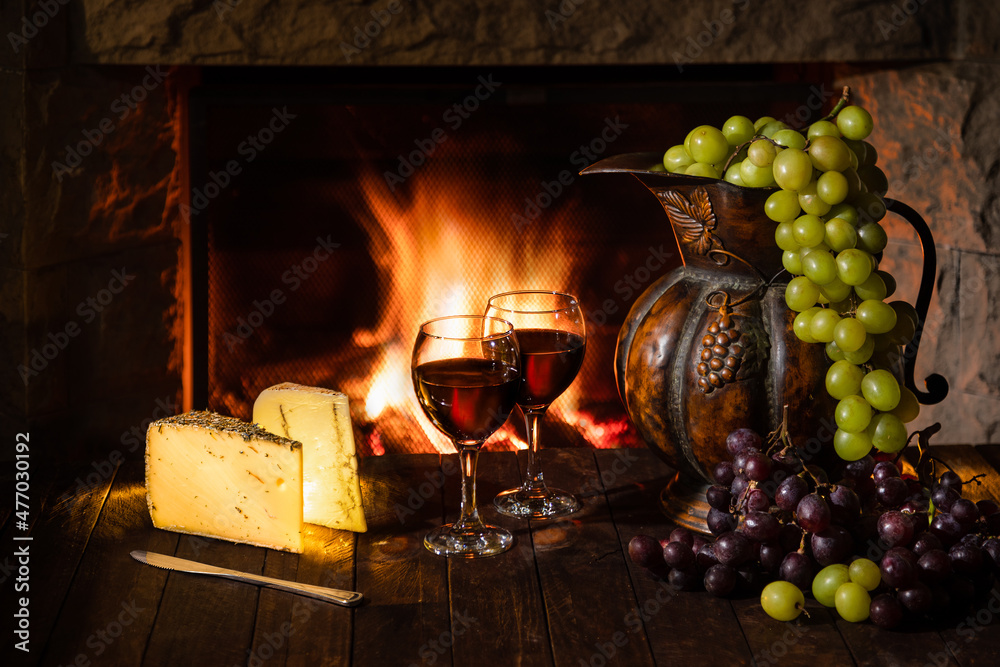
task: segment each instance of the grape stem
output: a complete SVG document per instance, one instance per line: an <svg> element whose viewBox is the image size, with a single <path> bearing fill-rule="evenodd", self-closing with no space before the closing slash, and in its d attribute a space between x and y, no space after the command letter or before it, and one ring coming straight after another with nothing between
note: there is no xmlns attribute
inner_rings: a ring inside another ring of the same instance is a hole
<svg viewBox="0 0 1000 667"><path fill-rule="evenodd" d="M839 112L848 104L850 96L850 86L844 86L842 90L842 94L840 99L828 115L822 119L829 121L836 117Z"/></svg>

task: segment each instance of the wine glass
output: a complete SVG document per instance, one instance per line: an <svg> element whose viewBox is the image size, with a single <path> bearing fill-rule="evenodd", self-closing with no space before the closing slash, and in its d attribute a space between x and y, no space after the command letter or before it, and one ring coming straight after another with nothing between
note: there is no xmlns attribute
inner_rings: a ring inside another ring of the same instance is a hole
<svg viewBox="0 0 1000 667"><path fill-rule="evenodd" d="M516 402L524 417L529 448L526 478L521 487L505 491L495 498L494 505L502 514L533 519L560 517L578 511L580 502L570 493L546 487L539 462L538 425L549 406L574 380L584 360L586 345L586 336L583 312L576 298L568 294L549 291L516 291L495 295L489 299L486 315L503 319L512 323L516 330L521 356L521 377Z"/></svg>
<svg viewBox="0 0 1000 667"><path fill-rule="evenodd" d="M516 335L511 323L495 318L469 315L438 318L421 324L413 350L411 369L415 392L426 415L437 428L452 439L459 452L462 474L461 514L457 522L439 527L426 535L423 546L436 554L448 556L479 557L495 555L508 549L514 540L512 534L503 528L485 525L479 517L476 505L475 476L479 450L484 441L505 423L514 408L518 390L520 359Z"/></svg>

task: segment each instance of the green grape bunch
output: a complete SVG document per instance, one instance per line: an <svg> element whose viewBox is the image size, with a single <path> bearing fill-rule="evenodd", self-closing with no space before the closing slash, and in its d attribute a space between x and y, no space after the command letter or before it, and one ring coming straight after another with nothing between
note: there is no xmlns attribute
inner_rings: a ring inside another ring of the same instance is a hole
<svg viewBox="0 0 1000 667"><path fill-rule="evenodd" d="M785 290L785 304L794 312L793 333L804 342L823 344L831 363L824 382L828 393L836 400L834 448L842 460L858 461L874 449L890 455L904 449L908 438L906 424L916 418L920 409L914 392L900 385L892 369L898 358L898 348L912 339L920 322L914 307L903 300L887 301L896 289L896 279L879 267L877 258L886 246L888 237L879 222L886 214L887 177L876 164L878 153L868 139L875 125L869 111L849 102L848 88L829 115L800 131L767 115L754 121L745 116L732 116L719 128L703 124L690 131L682 144L670 147L662 157L666 172L720 179L739 186L774 189L764 204L764 215L776 224L772 231L786 270L793 276Z"/></svg>

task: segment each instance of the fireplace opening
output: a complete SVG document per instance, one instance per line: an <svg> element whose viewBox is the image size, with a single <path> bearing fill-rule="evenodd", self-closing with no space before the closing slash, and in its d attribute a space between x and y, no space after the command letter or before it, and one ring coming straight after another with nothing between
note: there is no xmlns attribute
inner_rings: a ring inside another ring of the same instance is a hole
<svg viewBox="0 0 1000 667"><path fill-rule="evenodd" d="M450 442L427 421L413 395L409 366L414 336L421 321L449 314L482 312L490 294L516 289L555 289L576 293L587 312L588 355L576 381L550 409L542 436L545 446L621 447L641 445L618 398L613 369L617 334L634 299L681 261L663 209L637 184L623 197L622 176L578 177L578 170L608 155L670 147L696 124L725 122L718 114L734 108L756 115L790 116L821 89L819 80L777 67L724 70L728 80L714 81L715 70L705 69L697 83L676 80L661 68L421 69L419 83L410 82L413 72L274 69L206 69L190 96L190 192L182 212L191 225L194 404L249 420L256 395L267 386L287 381L339 389L349 396L361 453L453 451ZM486 446L493 450L525 447L521 421L513 418Z"/></svg>

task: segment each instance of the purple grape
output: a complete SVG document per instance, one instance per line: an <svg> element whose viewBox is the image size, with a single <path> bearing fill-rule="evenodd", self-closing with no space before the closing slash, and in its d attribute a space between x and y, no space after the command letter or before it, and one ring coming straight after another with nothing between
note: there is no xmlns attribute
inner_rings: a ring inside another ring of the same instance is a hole
<svg viewBox="0 0 1000 667"><path fill-rule="evenodd" d="M686 528L682 527L676 527L671 532L669 536L669 542L682 542L690 548L693 544L694 538L694 534Z"/></svg>
<svg viewBox="0 0 1000 667"><path fill-rule="evenodd" d="M876 497L879 503L886 507L894 508L898 507L904 503L909 494L909 490L905 481L898 477L887 477L881 481L876 483Z"/></svg>
<svg viewBox="0 0 1000 667"><path fill-rule="evenodd" d="M1000 541L996 538L989 538L983 542L982 548L985 562L995 573L1000 569Z"/></svg>
<svg viewBox="0 0 1000 667"><path fill-rule="evenodd" d="M956 543L966 532L960 523L952 516L946 513L938 513L930 524L929 531L938 537L944 547L949 547Z"/></svg>
<svg viewBox="0 0 1000 667"><path fill-rule="evenodd" d="M900 476L900 472L897 466L893 463L889 461L881 461L874 466L872 475L876 484L888 478Z"/></svg>
<svg viewBox="0 0 1000 667"><path fill-rule="evenodd" d="M879 538L889 548L909 545L914 536L914 527L910 515L896 510L890 510L885 512L879 517L877 527Z"/></svg>
<svg viewBox="0 0 1000 667"><path fill-rule="evenodd" d="M704 545L709 542L703 537L701 535L695 534L692 539L691 549L694 554L698 553Z"/></svg>
<svg viewBox="0 0 1000 667"><path fill-rule="evenodd" d="M747 447L753 447L759 449L762 444L761 436L751 429L747 428L740 428L733 431L727 436L726 443L727 451L734 456Z"/></svg>
<svg viewBox="0 0 1000 667"><path fill-rule="evenodd" d="M751 481L763 482L768 479L772 471L771 459L766 456L757 450L745 449L741 454L748 452L747 460L745 466L745 474Z"/></svg>
<svg viewBox="0 0 1000 667"><path fill-rule="evenodd" d="M828 496L832 522L842 526L851 526L861 515L861 504L860 499L854 490L844 485L835 485Z"/></svg>
<svg viewBox="0 0 1000 667"><path fill-rule="evenodd" d="M855 481L854 490L863 502L875 496L876 492L876 484L873 479L869 477Z"/></svg>
<svg viewBox="0 0 1000 667"><path fill-rule="evenodd" d="M960 495L955 489L939 485L932 491L931 500L934 504L937 510L945 512L949 512L954 502L960 499Z"/></svg>
<svg viewBox="0 0 1000 667"><path fill-rule="evenodd" d="M695 555L691 550L690 546L682 542L677 541L675 542L669 542L663 549L663 560L669 567L677 569L692 569L695 564Z"/></svg>
<svg viewBox="0 0 1000 667"><path fill-rule="evenodd" d="M924 614L932 610L933 602L933 597L930 588L925 584L916 581L911 587L900 589L897 593L897 597L901 605L910 612L917 614Z"/></svg>
<svg viewBox="0 0 1000 667"><path fill-rule="evenodd" d="M759 594L764 582L767 578L763 576L756 564L750 562L746 562L736 567L738 589L744 594Z"/></svg>
<svg viewBox="0 0 1000 667"><path fill-rule="evenodd" d="M930 549L919 557L918 561L919 575L922 580L930 584L942 582L946 581L952 573L952 564L951 560L946 552L940 549Z"/></svg>
<svg viewBox="0 0 1000 667"><path fill-rule="evenodd" d="M915 555L919 557L932 550L943 550L943 545L938 537L932 533L925 531L917 537L911 549Z"/></svg>
<svg viewBox="0 0 1000 667"><path fill-rule="evenodd" d="M746 475L746 467L749 459L753 453L760 453L759 451L753 448L747 448L740 451L733 459L733 467L737 472Z"/></svg>
<svg viewBox="0 0 1000 667"><path fill-rule="evenodd" d="M737 522L735 517L727 512L723 512L713 507L710 508L706 519L706 523L709 530L713 535L720 535L736 528Z"/></svg>
<svg viewBox="0 0 1000 667"><path fill-rule="evenodd" d="M749 512L745 517L741 530L746 536L752 540L761 541L774 540L778 538L781 529L780 524L774 516L764 512Z"/></svg>
<svg viewBox="0 0 1000 667"><path fill-rule="evenodd" d="M749 486L749 479L738 473L730 486L731 493L734 498L739 499L743 493Z"/></svg>
<svg viewBox="0 0 1000 667"><path fill-rule="evenodd" d="M686 591L696 590L703 578L693 569L689 570L671 569L668 576L669 583L676 588Z"/></svg>
<svg viewBox="0 0 1000 667"><path fill-rule="evenodd" d="M813 557L821 567L845 561L853 551L853 540L849 532L841 526L831 525L824 530L813 534L810 541Z"/></svg>
<svg viewBox="0 0 1000 667"><path fill-rule="evenodd" d="M793 511L801 499L809 493L809 487L807 482L801 477L795 475L785 479L779 484L775 493L775 502L779 508L788 511Z"/></svg>
<svg viewBox="0 0 1000 667"><path fill-rule="evenodd" d="M953 502L952 506L948 511L956 520L966 528L970 527L978 520L980 515L979 508L970 500L963 498L959 498Z"/></svg>
<svg viewBox="0 0 1000 667"><path fill-rule="evenodd" d="M950 488L955 490L960 496L963 488L963 483L960 477L955 472L948 470L943 473L940 477L938 483L940 487Z"/></svg>
<svg viewBox="0 0 1000 667"><path fill-rule="evenodd" d="M704 576L704 586L707 592L717 597L724 597L729 595L735 589L737 582L737 573L732 567L720 563L716 563L707 569Z"/></svg>
<svg viewBox="0 0 1000 667"><path fill-rule="evenodd" d="M791 552L799 549L802 541L803 533L802 529L793 523L783 524L779 535L779 543L786 552Z"/></svg>
<svg viewBox="0 0 1000 667"><path fill-rule="evenodd" d="M980 574L983 570L984 562L982 549L974 546L961 544L955 544L948 552L948 556L952 563L953 568L956 573L970 577L974 577Z"/></svg>
<svg viewBox="0 0 1000 667"><path fill-rule="evenodd" d="M800 527L807 532L816 533L824 530L831 524L831 513L828 503L817 493L813 492L803 497L796 506L795 511L796 520Z"/></svg>
<svg viewBox="0 0 1000 667"><path fill-rule="evenodd" d="M870 454L858 460L845 464L843 473L845 477L855 480L861 480L871 477L876 464L874 459Z"/></svg>
<svg viewBox="0 0 1000 667"><path fill-rule="evenodd" d="M882 593L873 599L870 606L870 618L874 624L883 629L891 629L897 627L903 619L904 613L904 609L898 600L892 595L888 593Z"/></svg>
<svg viewBox="0 0 1000 667"><path fill-rule="evenodd" d="M714 543L706 542L699 550L696 555L696 564L699 571L705 572L713 565L718 564L719 560L715 557L714 550Z"/></svg>
<svg viewBox="0 0 1000 667"><path fill-rule="evenodd" d="M641 534L633 537L628 544L628 552L631 560L635 564L648 569L655 569L664 567L663 552L662 548L657 540L647 535Z"/></svg>
<svg viewBox="0 0 1000 667"><path fill-rule="evenodd" d="M732 482L736 473L731 462L727 461L717 463L713 470L713 477L716 483L717 484L728 487Z"/></svg>
<svg viewBox="0 0 1000 667"><path fill-rule="evenodd" d="M763 542L760 546L758 559L762 570L766 572L776 572L780 566L787 552L776 542Z"/></svg>
<svg viewBox="0 0 1000 667"><path fill-rule="evenodd" d="M745 562L751 555L751 540L741 533L734 531L729 531L719 536L714 545L714 554L717 559L721 563L736 567Z"/></svg>
<svg viewBox="0 0 1000 667"><path fill-rule="evenodd" d="M987 518L1000 511L1000 507L993 500L987 499L983 499L976 502L976 505L979 510L980 515Z"/></svg>
<svg viewBox="0 0 1000 667"><path fill-rule="evenodd" d="M721 511L728 512L732 497L729 488L718 485L712 485L706 491L706 499L710 507Z"/></svg>
<svg viewBox="0 0 1000 667"><path fill-rule="evenodd" d="M801 590L806 591L811 589L812 582L815 572L811 559L803 553L794 551L787 554L784 558L779 568L779 577L783 580L793 584Z"/></svg>
<svg viewBox="0 0 1000 667"><path fill-rule="evenodd" d="M918 579L917 568L911 552L900 547L895 547L885 553L880 564L880 568L883 582L887 585L896 588L904 588L912 586Z"/></svg>
<svg viewBox="0 0 1000 667"><path fill-rule="evenodd" d="M982 536L976 533L968 533L959 540L958 544L973 546L980 549L984 540Z"/></svg>
<svg viewBox="0 0 1000 667"><path fill-rule="evenodd" d="M767 512L771 506L771 501L765 492L759 489L753 489L747 496L747 510L755 512Z"/></svg>

